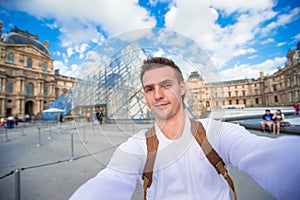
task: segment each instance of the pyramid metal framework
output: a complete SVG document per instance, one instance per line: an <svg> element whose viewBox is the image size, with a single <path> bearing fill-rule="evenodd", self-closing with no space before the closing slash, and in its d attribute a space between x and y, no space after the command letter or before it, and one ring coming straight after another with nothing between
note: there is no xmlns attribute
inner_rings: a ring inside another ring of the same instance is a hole
<svg viewBox="0 0 300 200"><path fill-rule="evenodd" d="M151 48L152 49L141 48L135 45L125 48L113 56L109 62L101 65L87 75L69 90L69 93L61 96L49 105L48 108L58 108L66 110L62 115L66 115L71 112L76 115L81 115L85 116L86 113L79 113L75 111L80 109L89 108L96 109L94 108L105 107L105 116L107 120L149 120L153 119L153 115L148 107L144 98L142 86L140 79L140 67L145 59L152 57L154 53L159 50ZM190 110L188 105L184 105L190 117L194 117L193 113Z"/></svg>
<svg viewBox="0 0 300 200"><path fill-rule="evenodd" d="M150 114L143 96L139 75L139 69L142 64L143 60L149 57L143 49L139 48L135 48L128 51L128 49L121 51L112 57L110 62L102 65L98 67L93 71L87 75L79 82L75 86L71 88L68 94L61 96L49 105L48 108L55 107L65 110L64 115L68 114L72 110L78 108L84 108L102 106L106 106L106 115L107 119L150 119Z"/></svg>

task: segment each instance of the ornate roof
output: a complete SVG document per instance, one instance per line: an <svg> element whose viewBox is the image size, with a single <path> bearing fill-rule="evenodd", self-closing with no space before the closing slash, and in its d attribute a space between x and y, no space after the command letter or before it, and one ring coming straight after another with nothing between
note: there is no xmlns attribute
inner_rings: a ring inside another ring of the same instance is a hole
<svg viewBox="0 0 300 200"><path fill-rule="evenodd" d="M36 40L32 38L19 33L13 32L9 32L5 37L3 40L4 43L11 44L23 44L32 45L39 49L40 50L48 55L49 55L49 52L47 48L37 40Z"/></svg>
<svg viewBox="0 0 300 200"><path fill-rule="evenodd" d="M194 71L193 73L192 71L188 78L189 80L194 78L199 79L201 78L200 74L198 72Z"/></svg>

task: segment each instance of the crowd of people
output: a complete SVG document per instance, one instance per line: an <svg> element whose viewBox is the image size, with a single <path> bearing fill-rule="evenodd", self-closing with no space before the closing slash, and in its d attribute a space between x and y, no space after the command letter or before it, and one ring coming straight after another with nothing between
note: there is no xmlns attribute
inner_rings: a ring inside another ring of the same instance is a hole
<svg viewBox="0 0 300 200"><path fill-rule="evenodd" d="M18 115L14 115L6 116L7 117L1 116L0 119L0 127L3 128L12 128L17 127L19 126L19 122L30 122L31 120L31 116L28 114L27 114L23 117L19 117Z"/></svg>
<svg viewBox="0 0 300 200"><path fill-rule="evenodd" d="M93 116L91 113L87 113L86 116L88 122L95 122L100 125L103 124L103 119L104 115L102 111L103 110L96 110L95 114Z"/></svg>

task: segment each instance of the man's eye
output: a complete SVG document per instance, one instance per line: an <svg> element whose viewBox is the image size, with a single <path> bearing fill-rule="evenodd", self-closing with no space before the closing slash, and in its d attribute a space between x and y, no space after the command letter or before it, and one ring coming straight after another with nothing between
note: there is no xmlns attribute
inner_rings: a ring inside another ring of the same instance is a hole
<svg viewBox="0 0 300 200"><path fill-rule="evenodd" d="M172 88L170 87L172 86L171 83L165 83L160 86L166 89Z"/></svg>
<svg viewBox="0 0 300 200"><path fill-rule="evenodd" d="M153 88L149 87L147 87L144 89L145 93L149 93L149 92L153 91Z"/></svg>

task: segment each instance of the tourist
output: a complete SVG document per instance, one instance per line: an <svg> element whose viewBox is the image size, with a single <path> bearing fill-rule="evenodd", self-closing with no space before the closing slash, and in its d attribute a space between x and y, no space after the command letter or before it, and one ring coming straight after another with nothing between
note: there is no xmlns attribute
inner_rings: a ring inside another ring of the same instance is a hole
<svg viewBox="0 0 300 200"><path fill-rule="evenodd" d="M89 113L86 114L87 122L91 122L92 117L91 113L87 112Z"/></svg>
<svg viewBox="0 0 300 200"><path fill-rule="evenodd" d="M103 120L103 114L102 110L97 110L96 115L97 120L99 125L102 124Z"/></svg>
<svg viewBox="0 0 300 200"><path fill-rule="evenodd" d="M284 120L284 114L282 114L280 109L277 109L275 113L272 118L274 120L273 129L273 133L275 134L277 134L275 133L280 134L281 121L282 123Z"/></svg>
<svg viewBox="0 0 300 200"><path fill-rule="evenodd" d="M18 115L15 115L14 119L15 123L15 126L18 127L19 123L19 119Z"/></svg>
<svg viewBox="0 0 300 200"><path fill-rule="evenodd" d="M221 172L228 178L226 182L216 171L214 167L207 158L213 150L208 146L209 142L228 167L232 165L248 174L276 199L299 199L300 195L299 185L300 175L300 160L297 159L300 152L300 136L284 136L276 138L271 138L252 134L243 127L236 124L218 121L211 119L200 119L200 123L190 120L185 112L183 100L186 93L186 88L180 68L172 61L165 58L155 57L144 61L141 70L141 78L145 99L155 117L154 129L142 130L117 148L107 167L96 176L84 184L69 198L73 200L81 199L98 200L111 199L118 200L131 199L136 186L136 181L144 182L144 189L145 199L205 199L209 200L222 199L230 199L230 190L229 177L225 170ZM203 134L206 130L207 138L200 138L202 145L200 148L197 137L199 132L194 136L195 130L199 130L199 126ZM149 164L148 159L154 161L153 174L147 177L152 171L151 163ZM221 160L217 165L223 167ZM144 174L143 181L140 174Z"/></svg>
<svg viewBox="0 0 300 200"><path fill-rule="evenodd" d="M272 131L273 121L272 116L273 118L273 113L272 115L269 109L267 109L266 108L265 113L262 117L262 131L265 132L265 127L267 124L270 134Z"/></svg>
<svg viewBox="0 0 300 200"><path fill-rule="evenodd" d="M299 105L300 104L296 103L293 105L293 107L295 110L295 115L299 115Z"/></svg>
<svg viewBox="0 0 300 200"><path fill-rule="evenodd" d="M5 120L6 122L5 117L1 116L0 119L1 117L0 122L0 126L1 128L5 128Z"/></svg>

